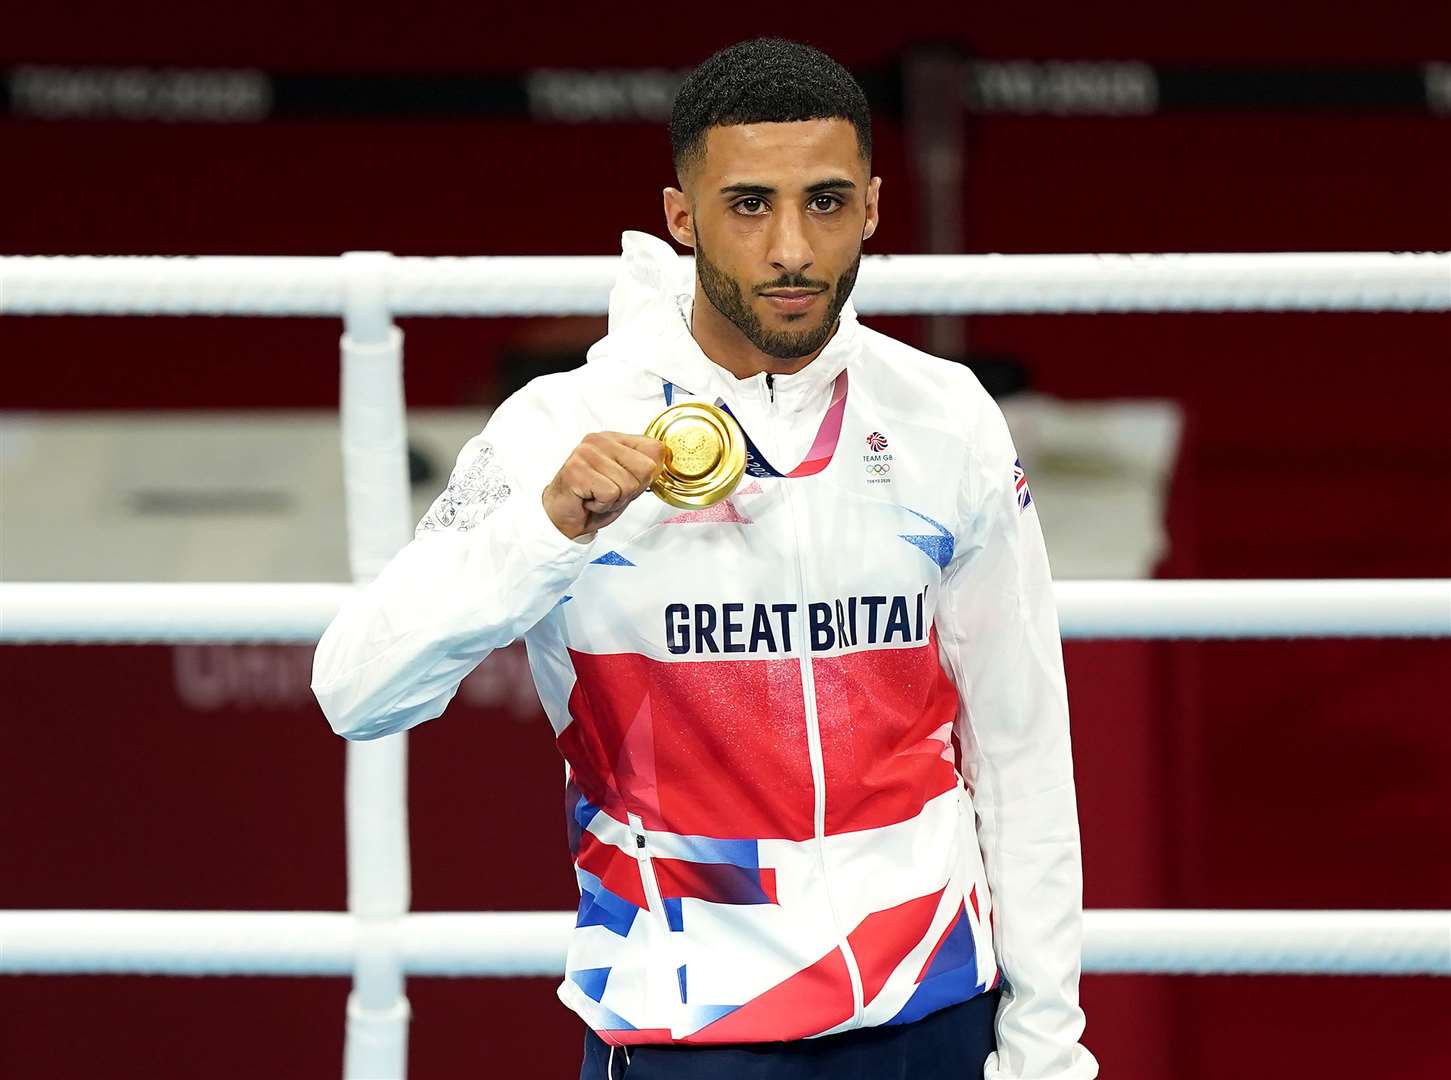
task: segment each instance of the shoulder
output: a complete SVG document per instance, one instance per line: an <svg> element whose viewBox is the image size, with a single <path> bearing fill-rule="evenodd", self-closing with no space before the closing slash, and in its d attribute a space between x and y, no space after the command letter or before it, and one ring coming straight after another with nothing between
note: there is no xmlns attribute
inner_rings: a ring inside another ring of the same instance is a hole
<svg viewBox="0 0 1451 1080"><path fill-rule="evenodd" d="M572 368L535 377L508 399L500 409L513 402L519 411L531 411L562 419L583 412L594 412L597 407L659 397L662 382L634 360L642 348L632 339L612 332L594 342L578 365Z"/></svg>
<svg viewBox="0 0 1451 1080"><path fill-rule="evenodd" d="M506 441L511 448L524 448L522 455L515 449L512 456L528 459L519 463L521 469L543 460L555 467L586 433L603 430L642 431L650 416L659 411L663 400L663 382L642 369L591 349L588 361L570 369L536 376L494 408L485 432L497 447Z"/></svg>
<svg viewBox="0 0 1451 1080"><path fill-rule="evenodd" d="M536 376L509 396L495 408L493 416L497 423L512 427L522 426L539 434L541 425L550 429L571 430L601 394L619 393L619 372L612 366L590 361L571 369Z"/></svg>
<svg viewBox="0 0 1451 1080"><path fill-rule="evenodd" d="M996 447L1008 432L999 406L967 365L928 353L866 326L861 326L864 375L871 385L873 396L961 438L970 448L988 444Z"/></svg>

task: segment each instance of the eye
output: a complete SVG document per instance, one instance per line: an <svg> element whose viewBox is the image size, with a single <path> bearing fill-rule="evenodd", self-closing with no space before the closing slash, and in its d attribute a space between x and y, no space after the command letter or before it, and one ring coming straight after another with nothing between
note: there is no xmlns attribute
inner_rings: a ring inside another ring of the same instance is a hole
<svg viewBox="0 0 1451 1080"><path fill-rule="evenodd" d="M737 212L741 212L743 207L747 207L747 204L754 204L754 206L764 206L764 201L761 197L749 196L736 202L733 207ZM753 208L749 208L744 211L747 215L753 216L755 212Z"/></svg>
<svg viewBox="0 0 1451 1080"><path fill-rule="evenodd" d="M838 196L829 194L819 194L811 199L811 203L814 207L823 200L826 200L826 207L817 206L818 209L825 213L833 212L837 208L845 204Z"/></svg>

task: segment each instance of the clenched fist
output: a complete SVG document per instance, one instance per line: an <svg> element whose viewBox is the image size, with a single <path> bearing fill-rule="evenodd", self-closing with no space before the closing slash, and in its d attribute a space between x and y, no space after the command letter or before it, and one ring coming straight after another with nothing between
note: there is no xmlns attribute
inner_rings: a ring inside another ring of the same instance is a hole
<svg viewBox="0 0 1451 1080"><path fill-rule="evenodd" d="M597 432L586 435L542 493L543 506L556 527L572 540L612 523L649 485L665 465L666 447L659 440L617 432Z"/></svg>

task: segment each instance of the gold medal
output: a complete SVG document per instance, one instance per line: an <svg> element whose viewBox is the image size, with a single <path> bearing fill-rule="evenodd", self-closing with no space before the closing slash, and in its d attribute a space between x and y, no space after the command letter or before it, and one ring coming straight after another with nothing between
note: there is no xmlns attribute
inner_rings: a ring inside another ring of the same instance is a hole
<svg viewBox="0 0 1451 1080"><path fill-rule="evenodd" d="M741 428L733 418L717 406L698 401L688 401L668 407L652 420L644 432L645 436L662 441L666 445L665 467L651 485L651 490L666 503L683 509L695 509L709 506L729 496L742 476L746 462L745 439Z"/></svg>

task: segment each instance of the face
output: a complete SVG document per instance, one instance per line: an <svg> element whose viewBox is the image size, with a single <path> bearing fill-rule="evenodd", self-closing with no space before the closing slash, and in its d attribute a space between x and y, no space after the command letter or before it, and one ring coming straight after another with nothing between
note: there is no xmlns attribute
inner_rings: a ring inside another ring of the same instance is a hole
<svg viewBox="0 0 1451 1080"><path fill-rule="evenodd" d="M860 158L854 127L843 119L714 127L707 133L705 161L687 178L685 193L666 188L666 213L673 236L694 249L700 288L714 309L755 348L770 357L787 360L815 354L831 336L856 280L864 240L876 230L879 178L868 178L868 165ZM769 296L782 290L804 293L798 298Z"/></svg>

